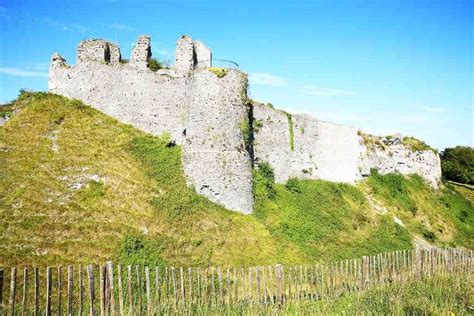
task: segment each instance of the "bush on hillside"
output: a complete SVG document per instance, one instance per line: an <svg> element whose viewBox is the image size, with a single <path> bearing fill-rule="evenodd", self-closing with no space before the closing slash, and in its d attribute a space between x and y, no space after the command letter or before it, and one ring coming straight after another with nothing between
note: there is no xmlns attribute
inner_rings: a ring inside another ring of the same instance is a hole
<svg viewBox="0 0 474 316"><path fill-rule="evenodd" d="M441 154L442 169L443 179L449 180L461 183L474 184L474 150L472 147L462 146L457 146L453 148L446 148Z"/></svg>

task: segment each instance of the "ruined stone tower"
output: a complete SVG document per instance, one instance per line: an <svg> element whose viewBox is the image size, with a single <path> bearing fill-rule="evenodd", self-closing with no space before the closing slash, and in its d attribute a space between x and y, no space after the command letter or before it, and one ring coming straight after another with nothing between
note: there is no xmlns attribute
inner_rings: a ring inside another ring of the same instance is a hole
<svg viewBox="0 0 474 316"><path fill-rule="evenodd" d="M265 161L274 167L276 182L286 182L289 178L322 179L340 182L353 183L369 173L374 167L382 173L394 172L419 174L435 187L441 176L440 161L438 155L429 150L414 151L403 145L400 137L379 140L384 142L382 146L369 146L355 128L324 122L305 114L292 114L256 103L247 108L247 75L236 69L227 69L224 76L218 76L208 69L212 63L212 52L202 43L184 35L177 42L174 67L153 71L148 68L148 62L151 56L150 40L149 36L140 36L127 63L123 62L118 45L102 40L86 40L80 43L77 49L77 64L71 67L57 52L52 56L49 77L49 91L80 100L123 122L155 135L168 133L173 141L181 145L183 150L182 161L188 184L201 194L229 209L249 214L253 208L252 181L252 165ZM242 124L251 124L250 135L243 135ZM244 139L251 139L251 144L244 144Z"/></svg>
<svg viewBox="0 0 474 316"><path fill-rule="evenodd" d="M169 133L173 141L183 147L182 161L188 184L213 201L221 204L230 209L250 214L253 206L252 185L252 175L249 156L238 124L247 119L246 101L247 75L238 70L229 68L226 76L219 78L213 73L207 70L211 62L211 52L204 44L183 35L177 42L175 64L173 68L160 70L153 72L147 66L147 61L151 57L150 40L149 36L140 36L128 63L121 62L120 49L112 43L102 40L86 40L80 43L77 50L77 64L71 68L59 54L53 54L49 75L49 91L69 97L78 99L114 117L123 122L155 135Z"/></svg>

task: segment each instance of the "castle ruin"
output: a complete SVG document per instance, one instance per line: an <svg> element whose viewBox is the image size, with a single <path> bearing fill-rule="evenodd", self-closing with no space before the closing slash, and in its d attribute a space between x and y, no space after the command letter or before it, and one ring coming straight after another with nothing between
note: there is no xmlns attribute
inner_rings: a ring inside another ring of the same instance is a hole
<svg viewBox="0 0 474 316"><path fill-rule="evenodd" d="M229 209L247 214L251 213L253 208L252 179L252 166L265 161L274 167L276 182L286 182L289 178L318 179L349 183L353 183L369 174L372 168L378 169L380 173L399 172L403 174L419 174L435 188L441 176L440 160L437 154L429 150L414 151L403 144L400 136L383 140L383 146L369 146L355 128L324 122L305 114L292 114L258 103L250 103L247 97L247 75L238 69L227 69L222 77L209 70L212 64L212 53L203 43L184 35L177 41L174 67L153 71L147 66L151 56L150 37L140 35L128 62L123 62L118 45L102 40L85 40L78 45L76 66L71 66L57 53L53 54L49 74L49 91L72 98L76 98L117 119L154 135L168 133L173 141L182 146L182 162L188 185L194 187L197 192Z"/></svg>

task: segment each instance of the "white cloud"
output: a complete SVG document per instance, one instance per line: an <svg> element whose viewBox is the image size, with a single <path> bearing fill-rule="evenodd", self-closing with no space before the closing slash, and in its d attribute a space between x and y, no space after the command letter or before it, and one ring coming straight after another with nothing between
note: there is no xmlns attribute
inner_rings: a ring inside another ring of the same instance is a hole
<svg viewBox="0 0 474 316"><path fill-rule="evenodd" d="M156 55L169 56L170 54L167 50L161 49L153 49L153 51Z"/></svg>
<svg viewBox="0 0 474 316"><path fill-rule="evenodd" d="M32 68L35 70L48 70L50 65L49 62L41 62L39 63L35 63Z"/></svg>
<svg viewBox="0 0 474 316"><path fill-rule="evenodd" d="M438 113L443 113L448 111L448 109L447 108L439 107L433 107L425 106L421 109L427 112Z"/></svg>
<svg viewBox="0 0 474 316"><path fill-rule="evenodd" d="M263 73L250 73L249 78L250 84L256 85L273 86L277 87L280 86L286 86L289 82L288 78L281 77L269 74Z"/></svg>
<svg viewBox="0 0 474 316"><path fill-rule="evenodd" d="M303 87L303 91L308 94L318 96L337 96L350 95L354 95L355 93L351 91L349 91L338 89L323 87L312 85L307 85Z"/></svg>
<svg viewBox="0 0 474 316"><path fill-rule="evenodd" d="M17 68L9 67L0 67L0 73L14 76L25 77L48 77L48 73L35 71L31 71Z"/></svg>
<svg viewBox="0 0 474 316"><path fill-rule="evenodd" d="M10 17L8 13L8 9L4 7L0 7L0 18L2 18L9 19Z"/></svg>
<svg viewBox="0 0 474 316"><path fill-rule="evenodd" d="M404 115L400 117L400 121L402 122L409 123L425 123L432 120L426 115L420 114L411 114L407 115Z"/></svg>
<svg viewBox="0 0 474 316"><path fill-rule="evenodd" d="M123 24L118 23L114 23L109 25L109 28L123 31L127 31L134 30L134 28L130 26Z"/></svg>
<svg viewBox="0 0 474 316"><path fill-rule="evenodd" d="M90 30L86 27L82 25L73 23L65 23L46 17L39 19L39 21L51 27L59 29L66 31L75 31L79 32L83 34Z"/></svg>

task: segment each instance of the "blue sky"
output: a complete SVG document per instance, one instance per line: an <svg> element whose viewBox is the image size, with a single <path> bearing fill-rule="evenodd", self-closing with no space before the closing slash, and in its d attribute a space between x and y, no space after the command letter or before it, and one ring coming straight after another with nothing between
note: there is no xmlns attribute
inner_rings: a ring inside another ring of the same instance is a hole
<svg viewBox="0 0 474 316"><path fill-rule="evenodd" d="M153 55L159 59L173 62L175 43L181 34L187 34L206 43L213 51L214 58L235 60L250 75L250 97L290 111L309 113L320 119L358 127L367 132L384 135L399 132L420 138L438 149L459 144L474 146L473 64L474 46L473 1L467 1L271 1L91 1L46 1L0 0L0 102L4 103L14 98L20 88L47 90L47 76L49 59L53 52L59 52L73 65L75 61L75 49L80 40L93 37L104 38L119 43L124 57L128 58L133 44L140 33L152 36Z"/></svg>

